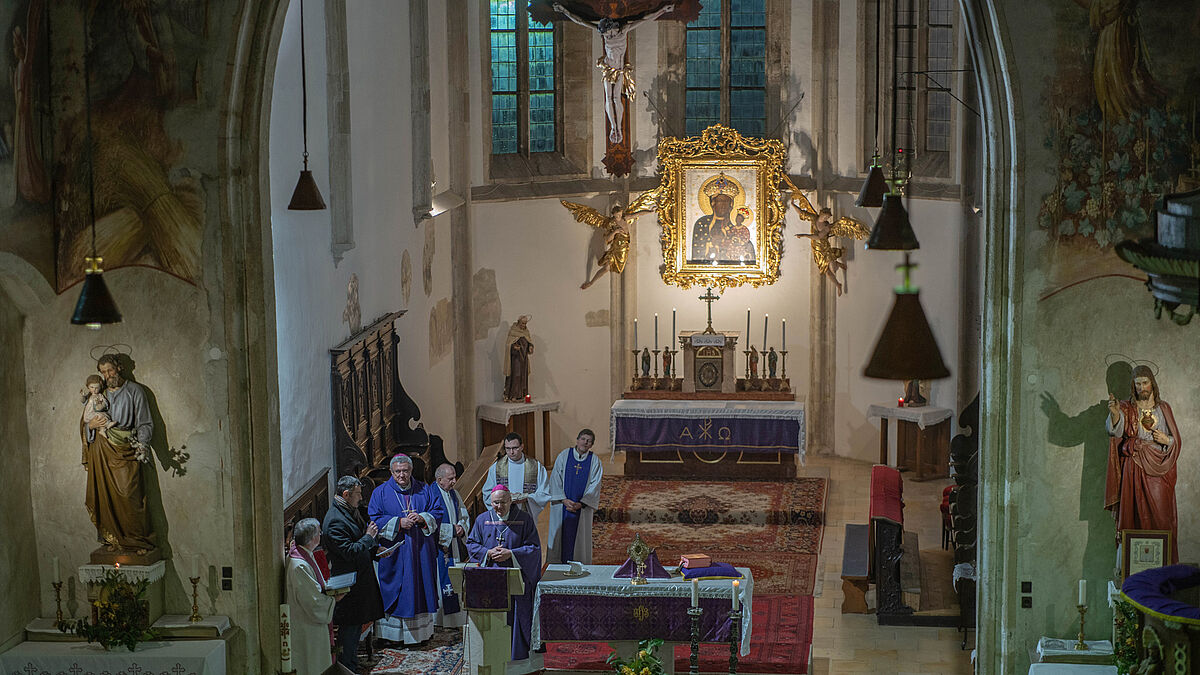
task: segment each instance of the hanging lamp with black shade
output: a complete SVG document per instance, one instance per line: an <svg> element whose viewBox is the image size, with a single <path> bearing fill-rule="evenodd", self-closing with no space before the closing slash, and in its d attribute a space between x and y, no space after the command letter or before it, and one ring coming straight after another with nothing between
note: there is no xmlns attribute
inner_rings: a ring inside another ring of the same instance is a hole
<svg viewBox="0 0 1200 675"><path fill-rule="evenodd" d="M93 330L98 330L105 324L118 323L122 321L122 317L110 292L102 276L102 267L103 259L98 255L96 247L95 191L94 186L94 154L90 108L90 74L88 60L90 52L90 36L88 23L85 14L84 25L85 41L83 59L83 74L85 82L85 114L88 175L89 213L91 236L91 256L85 258L86 264L83 285L70 322L76 325L84 325Z"/></svg>
<svg viewBox="0 0 1200 675"><path fill-rule="evenodd" d="M304 11L303 0L300 0L300 31L302 90L303 154L304 167L301 171L299 178L288 206L288 210L324 210L326 206L318 187L308 167L307 128L306 52L305 47Z"/></svg>
<svg viewBox="0 0 1200 675"><path fill-rule="evenodd" d="M882 45L880 37L881 25L881 8L883 0L877 0L875 48L876 57L875 72L874 138L875 142L875 148L870 168L855 204L860 207L878 207L884 205L884 195L888 190L879 152L879 103L880 99L879 78Z"/></svg>

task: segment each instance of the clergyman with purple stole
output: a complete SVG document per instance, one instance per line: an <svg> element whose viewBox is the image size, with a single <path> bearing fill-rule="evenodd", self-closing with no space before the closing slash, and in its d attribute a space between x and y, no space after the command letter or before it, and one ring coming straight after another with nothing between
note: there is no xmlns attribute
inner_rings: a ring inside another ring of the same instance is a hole
<svg viewBox="0 0 1200 675"><path fill-rule="evenodd" d="M388 546L399 544L393 556L379 561L377 571L386 616L378 622L381 638L413 645L425 641L433 635L440 597L437 555L439 524L446 518L443 500L436 484L427 484L413 477L413 462L406 455L398 454L388 463L392 478L372 491L367 513L379 529L379 538Z"/></svg>
<svg viewBox="0 0 1200 675"><path fill-rule="evenodd" d="M592 534L593 517L599 503L601 481L603 474L602 461L591 451L595 438L594 431L584 428L578 433L576 446L562 451L556 459L550 479L551 516L549 530L548 554L547 561L551 563L566 563L573 560L587 565L592 562L593 541Z"/></svg>
<svg viewBox="0 0 1200 675"><path fill-rule="evenodd" d="M536 523L528 513L512 507L511 495L506 485L498 484L492 490L490 496L491 508L478 516L468 535L467 543L469 560L485 567L492 566L520 568L524 585L524 593L512 596L512 609L508 612L507 621L512 628L511 660L515 662L529 659L534 593L541 576L542 553Z"/></svg>

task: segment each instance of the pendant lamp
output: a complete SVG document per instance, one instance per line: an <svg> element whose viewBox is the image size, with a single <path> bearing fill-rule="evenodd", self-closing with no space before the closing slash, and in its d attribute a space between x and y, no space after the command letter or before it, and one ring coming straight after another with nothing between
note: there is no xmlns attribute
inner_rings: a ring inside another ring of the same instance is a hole
<svg viewBox="0 0 1200 675"><path fill-rule="evenodd" d="M288 206L288 210L324 210L326 206L318 187L308 167L307 128L306 50L305 49L303 0L300 0L300 33L302 88L303 151L303 166L299 178Z"/></svg>
<svg viewBox="0 0 1200 675"><path fill-rule="evenodd" d="M882 0L877 0L875 49L876 53L875 76L875 104L874 108L875 148L870 169L855 204L860 207L878 207L884 205L884 196L887 191L887 187L879 154L879 112L878 108L880 98L879 85L880 55L882 48L880 37L881 12Z"/></svg>
<svg viewBox="0 0 1200 675"><path fill-rule="evenodd" d="M908 213L903 204L903 195L890 191L884 196L883 207L868 239L865 244L865 248L873 250L914 250L919 248L919 243L910 222Z"/></svg>
<svg viewBox="0 0 1200 675"><path fill-rule="evenodd" d="M83 72L85 83L85 116L88 165L89 213L91 234L91 256L85 258L86 264L84 282L70 323L77 325L85 325L92 330L99 330L103 324L121 323L122 317L110 292L103 278L101 265L103 260L96 252L95 199L94 188L94 156L90 108L90 74L88 60L90 52L89 27L85 16L84 23L85 45L83 57Z"/></svg>
<svg viewBox="0 0 1200 675"><path fill-rule="evenodd" d="M899 380L942 379L950 375L920 302L918 290L910 285L910 271L916 267L905 252L905 262L897 267L903 270L903 284L895 289L894 304L864 371L865 376L880 379Z"/></svg>

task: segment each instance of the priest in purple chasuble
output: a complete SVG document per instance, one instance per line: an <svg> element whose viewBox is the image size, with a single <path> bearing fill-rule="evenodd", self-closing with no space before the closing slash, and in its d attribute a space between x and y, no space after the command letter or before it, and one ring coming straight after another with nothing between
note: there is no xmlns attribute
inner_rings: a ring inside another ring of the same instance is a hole
<svg viewBox="0 0 1200 675"><path fill-rule="evenodd" d="M439 524L445 517L443 501L436 485L425 484L412 476L413 467L411 458L399 453L388 463L392 478L372 491L367 513L379 529L378 537L388 547L400 543L392 556L377 562L377 573L386 616L378 622L380 636L388 640L413 644L425 641L433 635L435 618L439 606L440 590L437 562L437 547Z"/></svg>
<svg viewBox="0 0 1200 675"><path fill-rule="evenodd" d="M552 563L566 563L573 560L590 565L593 551L592 527L593 517L599 502L601 481L603 473L602 462L591 450L595 439L594 431L583 429L578 433L576 446L562 451L556 459L550 478L550 494L551 510L547 562Z"/></svg>
<svg viewBox="0 0 1200 675"><path fill-rule="evenodd" d="M467 560L466 537L470 527L470 518L469 513L460 495L455 488L457 477L455 468L449 464L442 464L435 472L436 484L442 499L446 514L445 518L440 524L438 539L439 573L443 603L439 607L436 618L436 625L447 627L458 627L466 624L467 614L461 607L447 606L445 600L448 594L454 592L448 574L448 569Z"/></svg>
<svg viewBox="0 0 1200 675"><path fill-rule="evenodd" d="M529 514L535 522L549 500L549 484L547 470L534 457L526 455L521 435L514 431L505 436L502 443L505 455L501 457L489 468L482 492L482 499L485 504L490 503L491 490L498 484L509 486L513 507Z"/></svg>
<svg viewBox="0 0 1200 675"><path fill-rule="evenodd" d="M542 559L540 541L535 521L526 513L514 507L507 487L502 484L493 489L490 496L491 509L477 517L467 539L469 561L485 566L520 567L525 593L512 596L513 609L508 613L508 623L512 628L512 661L520 661L529 658L534 595L541 573Z"/></svg>

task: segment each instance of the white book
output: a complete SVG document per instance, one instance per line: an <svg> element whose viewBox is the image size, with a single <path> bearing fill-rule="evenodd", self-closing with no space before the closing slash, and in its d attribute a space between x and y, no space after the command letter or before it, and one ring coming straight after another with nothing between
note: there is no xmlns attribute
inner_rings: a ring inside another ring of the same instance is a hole
<svg viewBox="0 0 1200 675"><path fill-rule="evenodd" d="M326 587L324 593L328 595L336 595L349 592L355 583L357 574L353 571L331 577L326 583Z"/></svg>

